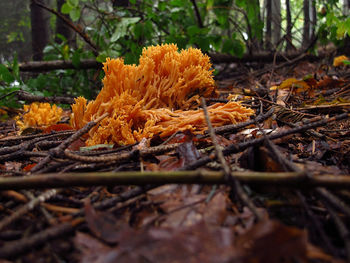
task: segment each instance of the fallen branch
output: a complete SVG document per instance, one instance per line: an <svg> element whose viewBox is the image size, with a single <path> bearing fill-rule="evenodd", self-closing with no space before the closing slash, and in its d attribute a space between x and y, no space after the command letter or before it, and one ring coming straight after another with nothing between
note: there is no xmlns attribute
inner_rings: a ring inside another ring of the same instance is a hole
<svg viewBox="0 0 350 263"><path fill-rule="evenodd" d="M76 186L111 185L144 185L151 184L155 185L166 184L227 184L223 171L210 171L198 170L196 171L182 171L160 172L90 172L86 173L46 174L34 175L18 177L4 177L0 178L0 190L36 189L41 188L58 188ZM243 183L255 185L280 185L286 187L307 187L326 186L330 188L345 189L350 186L350 176L338 176L326 175L310 177L305 176L304 172L285 172L281 173L253 172L231 172L232 176Z"/></svg>
<svg viewBox="0 0 350 263"><path fill-rule="evenodd" d="M102 68L102 63L96 61L96 59L81 59L78 67L75 66L71 60L64 60L42 61L33 61L22 63L19 64L19 67L20 71L47 71L61 69L97 69Z"/></svg>
<svg viewBox="0 0 350 263"><path fill-rule="evenodd" d="M21 63L20 62L19 67L20 71L47 71L61 69L98 69L102 67L102 63L96 61L96 59L81 59L80 62L79 67L74 66L71 60L64 60L42 61L33 61ZM214 53L209 54L211 59L212 63L236 63L257 62L261 62L265 63L273 61L273 56L270 54L261 54L251 55L249 54L245 55L241 58L230 55L224 54ZM276 62L281 62L286 60L286 58L293 60L293 62L285 62L289 64L282 64L282 67L296 62L292 59L300 60L301 58L306 60L318 60L323 58L323 56L316 56L307 54L303 54L300 58L300 54L294 54L290 55L276 55ZM263 71L266 72L266 69Z"/></svg>
<svg viewBox="0 0 350 263"><path fill-rule="evenodd" d="M51 97L47 97L43 96L33 95L27 92L23 91L16 91L17 98L20 100L23 100L27 102L45 102L54 103L69 104L73 104L74 102L74 98L58 96Z"/></svg>

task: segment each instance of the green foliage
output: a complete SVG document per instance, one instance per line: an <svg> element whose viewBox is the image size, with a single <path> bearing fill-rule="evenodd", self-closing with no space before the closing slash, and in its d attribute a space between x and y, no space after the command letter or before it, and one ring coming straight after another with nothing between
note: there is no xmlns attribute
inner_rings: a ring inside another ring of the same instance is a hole
<svg viewBox="0 0 350 263"><path fill-rule="evenodd" d="M70 18L75 22L79 20L81 13L81 11L79 5L79 0L67 0L62 6L61 8L61 12L64 14L69 14Z"/></svg>
<svg viewBox="0 0 350 263"><path fill-rule="evenodd" d="M327 1L327 5L322 6L318 15L320 20L319 29L319 36L321 43L326 44L330 41L337 45L341 45L346 36L350 36L350 18L342 13L342 9L337 7L341 4L336 0L331 1Z"/></svg>

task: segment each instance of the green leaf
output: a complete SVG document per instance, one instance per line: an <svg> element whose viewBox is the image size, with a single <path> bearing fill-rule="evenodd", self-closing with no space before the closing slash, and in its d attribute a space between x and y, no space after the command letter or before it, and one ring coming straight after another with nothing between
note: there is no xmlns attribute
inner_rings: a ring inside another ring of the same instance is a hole
<svg viewBox="0 0 350 263"><path fill-rule="evenodd" d="M237 6L243 8L241 7L245 7L246 3L246 1L244 0L236 0L235 2Z"/></svg>
<svg viewBox="0 0 350 263"><path fill-rule="evenodd" d="M96 57L96 61L102 63L106 62L106 58L108 57L106 54L102 53L100 54Z"/></svg>
<svg viewBox="0 0 350 263"><path fill-rule="evenodd" d="M86 151L90 151L99 149L103 148L103 149L107 148L108 149L113 149L114 144L99 144L91 146L80 147L80 150L81 152Z"/></svg>
<svg viewBox="0 0 350 263"><path fill-rule="evenodd" d="M167 3L165 2L159 2L158 7L160 11L165 11L168 7Z"/></svg>
<svg viewBox="0 0 350 263"><path fill-rule="evenodd" d="M18 57L17 54L15 54L14 59L12 65L13 75L15 78L17 80L21 82L19 71Z"/></svg>
<svg viewBox="0 0 350 263"><path fill-rule="evenodd" d="M72 6L73 7L78 7L79 3L79 0L67 0L68 4Z"/></svg>
<svg viewBox="0 0 350 263"><path fill-rule="evenodd" d="M233 42L233 55L235 55L239 57L239 58L243 57L245 49L245 48L244 44L240 41L236 39L235 39L231 42Z"/></svg>
<svg viewBox="0 0 350 263"><path fill-rule="evenodd" d="M192 25L188 27L186 28L188 29L186 29L189 36L191 36L191 37L200 33L201 29L197 26L196 25Z"/></svg>
<svg viewBox="0 0 350 263"><path fill-rule="evenodd" d="M72 59L72 63L74 67L79 68L81 63L80 62L80 58L81 54L79 50L76 50L73 54Z"/></svg>
<svg viewBox="0 0 350 263"><path fill-rule="evenodd" d="M130 3L134 5L136 4L136 0L129 0Z"/></svg>
<svg viewBox="0 0 350 263"><path fill-rule="evenodd" d="M214 0L207 0L206 7L207 10L213 9L212 8L214 4Z"/></svg>
<svg viewBox="0 0 350 263"><path fill-rule="evenodd" d="M69 5L66 3L64 3L61 8L61 13L65 14L69 14L73 8L73 7Z"/></svg>
<svg viewBox="0 0 350 263"><path fill-rule="evenodd" d="M116 27L115 31L112 35L110 40L111 42L115 42L119 39L123 37L127 34L127 30L130 25L133 24L137 23L141 18L139 17L131 17L127 18L122 18L121 20Z"/></svg>
<svg viewBox="0 0 350 263"><path fill-rule="evenodd" d="M238 56L238 57L242 57L244 53L244 47L240 40L234 39L226 39L223 44L222 51L223 53L227 53Z"/></svg>
<svg viewBox="0 0 350 263"><path fill-rule="evenodd" d="M130 64L128 65L135 64L137 62L138 58L138 56L136 56L132 53L130 52L126 54L124 58L125 65L126 64Z"/></svg>
<svg viewBox="0 0 350 263"><path fill-rule="evenodd" d="M179 6L179 7L183 6L183 1L181 0L173 0L169 2L170 5L175 6Z"/></svg>
<svg viewBox="0 0 350 263"><path fill-rule="evenodd" d="M208 37L204 36L205 37L198 37L196 40L196 42L201 50L204 51L209 51L210 47L210 39Z"/></svg>
<svg viewBox="0 0 350 263"><path fill-rule="evenodd" d="M80 8L78 7L73 9L69 12L69 15L73 22L77 22L75 21L79 20L80 16Z"/></svg>
<svg viewBox="0 0 350 263"><path fill-rule="evenodd" d="M15 80L14 76L13 76L5 65L1 64L0 65L0 79L4 81L9 84L13 82Z"/></svg>
<svg viewBox="0 0 350 263"><path fill-rule="evenodd" d="M142 37L143 35L144 37L144 25L143 23L139 23L135 25L134 30L134 34L136 39L138 39Z"/></svg>

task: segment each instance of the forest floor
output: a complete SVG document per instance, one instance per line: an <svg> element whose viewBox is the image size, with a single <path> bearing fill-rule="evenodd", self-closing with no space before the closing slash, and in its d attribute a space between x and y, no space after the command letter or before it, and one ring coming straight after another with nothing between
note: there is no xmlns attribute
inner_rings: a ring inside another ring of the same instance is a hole
<svg viewBox="0 0 350 263"><path fill-rule="evenodd" d="M262 70L258 64L242 65L233 64L217 65L221 72L216 77L220 98L206 100L207 105L218 101L227 102L227 95L232 94L246 106L254 109L255 115L248 122L211 129L208 125L208 134L201 136L179 133L165 142L153 137L149 145L136 144L114 149L98 148L83 152L77 151L82 144L79 137L91 127L85 127L83 132L63 131L48 133L28 131L25 135L18 135L13 119L0 122L0 262L261 262L350 262L350 205L350 122L349 118L350 100L350 67L342 65L335 67L330 63L300 61L285 66L267 65ZM65 154L67 148L71 154Z"/></svg>

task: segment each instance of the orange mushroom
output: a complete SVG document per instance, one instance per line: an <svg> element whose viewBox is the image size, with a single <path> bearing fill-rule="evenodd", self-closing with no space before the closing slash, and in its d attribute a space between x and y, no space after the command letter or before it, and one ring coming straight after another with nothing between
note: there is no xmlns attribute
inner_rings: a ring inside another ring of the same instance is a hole
<svg viewBox="0 0 350 263"><path fill-rule="evenodd" d="M50 125L55 124L61 120L63 112L63 109L54 105L51 106L49 103L31 103L33 104L23 106L24 110L24 114L15 118L17 126L20 128L20 132L27 128L31 127L35 127L44 128Z"/></svg>
<svg viewBox="0 0 350 263"><path fill-rule="evenodd" d="M195 109L199 106L199 98L216 96L215 85L212 73L211 64L208 56L203 54L199 49L191 48L178 52L177 46L173 44L165 44L144 48L138 65L125 65L123 59L108 59L104 65L105 77L103 81L104 86L96 98L88 103L85 98L81 97L76 98L72 108L71 125L77 129L82 128L86 123L99 117L106 112L110 114L90 131L87 145L116 143L120 145L134 143L144 138L149 138L156 134L164 137L170 135L176 131L190 130L195 133L202 133L206 128L203 112ZM226 104L218 103L208 107L214 127L246 120L254 112L250 109L246 108L235 102L230 102Z"/></svg>

